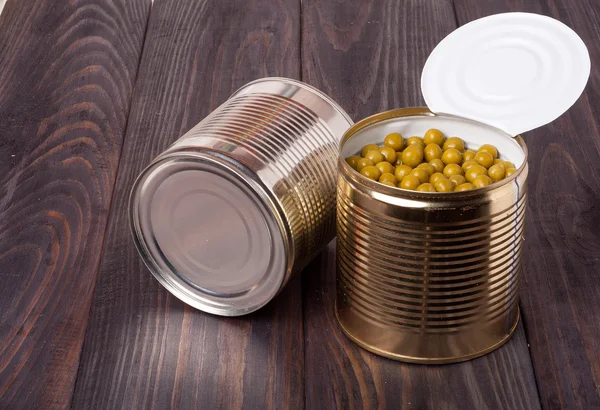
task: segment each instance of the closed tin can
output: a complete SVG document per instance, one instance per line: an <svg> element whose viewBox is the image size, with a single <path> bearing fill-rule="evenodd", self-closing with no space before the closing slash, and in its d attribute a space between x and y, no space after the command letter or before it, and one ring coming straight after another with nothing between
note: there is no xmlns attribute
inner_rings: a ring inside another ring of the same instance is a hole
<svg viewBox="0 0 600 410"><path fill-rule="evenodd" d="M337 290L336 315L345 334L365 349L390 358L417 363L446 363L466 360L485 354L506 342L515 329L519 318L518 296L521 268L521 256L526 209L527 149L522 139L490 126L456 116L431 114L425 107L384 112L360 121L346 132L341 142L337 198ZM379 144L387 133L399 132L403 135L422 135L428 128L438 128L447 134L460 136L471 149L486 143L495 145L505 160L513 161L519 170L507 179L484 188L465 192L439 193L408 191L380 184L361 175L348 165L344 158L357 153L365 144Z"/></svg>
<svg viewBox="0 0 600 410"><path fill-rule="evenodd" d="M340 138L353 122L335 102L319 91L299 81L281 78L265 78L246 85L152 162L141 174L133 187L130 204L131 226L137 248L150 271L171 293L190 305L204 311L225 316L242 315L258 309L274 297L296 272L300 271L313 256L332 239L335 233L335 172Z"/></svg>

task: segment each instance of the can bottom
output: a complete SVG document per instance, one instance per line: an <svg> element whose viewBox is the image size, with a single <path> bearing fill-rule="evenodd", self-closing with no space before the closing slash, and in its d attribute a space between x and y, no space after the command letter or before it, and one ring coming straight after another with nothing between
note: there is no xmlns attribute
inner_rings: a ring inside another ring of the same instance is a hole
<svg viewBox="0 0 600 410"><path fill-rule="evenodd" d="M507 334L502 338L493 344L475 352L462 355L445 357L423 357L406 355L385 350L369 344L354 335L344 324L340 318L337 303L334 306L335 317L343 332L348 338L362 348L370 352L390 359L408 363L425 364L448 364L462 362L474 359L485 355L497 349L506 343L514 333L518 325L520 318L520 310L517 306L515 320Z"/></svg>
<svg viewBox="0 0 600 410"><path fill-rule="evenodd" d="M135 242L146 265L163 286L184 302L206 312L224 316L237 316L257 310L274 297L281 288L287 271L286 244L276 212L272 207L267 194L254 175L241 164L215 153L180 152L155 162L142 173L134 188L131 207L131 221Z"/></svg>

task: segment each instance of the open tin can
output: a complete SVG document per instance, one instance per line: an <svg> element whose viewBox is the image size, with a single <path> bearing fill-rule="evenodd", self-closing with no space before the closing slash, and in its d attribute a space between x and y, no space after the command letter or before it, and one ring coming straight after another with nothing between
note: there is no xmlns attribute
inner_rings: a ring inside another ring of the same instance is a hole
<svg viewBox="0 0 600 410"><path fill-rule="evenodd" d="M242 315L262 307L277 294L296 272L300 271L335 235L335 200L337 148L342 134L353 122L336 103L316 89L298 81L281 78L267 78L250 83L239 90L223 104L161 154L141 173L132 190L130 205L130 220L135 242L143 260L154 275L170 292L191 306L210 313L226 316Z"/></svg>
<svg viewBox="0 0 600 410"><path fill-rule="evenodd" d="M446 363L462 361L483 355L505 343L516 328L519 318L518 299L527 192L527 148L519 134L550 122L568 109L583 91L590 72L589 55L581 39L565 25L548 17L525 13L507 13L480 19L461 27L440 42L425 64L421 85L428 108L399 109L374 115L357 123L346 132L340 145L337 203L337 284L336 315L345 334L365 349L393 359L421 363ZM440 129L446 136L459 136L471 150L486 144L496 145L503 160L514 162L518 170L507 178L482 188L461 192L420 192L391 187L369 179L352 168L344 159L357 154L367 144L381 144L386 134L399 133L404 136L422 136L430 128Z"/></svg>
<svg viewBox="0 0 600 410"><path fill-rule="evenodd" d="M490 126L455 116L433 114L427 109L413 108L384 112L360 121L347 131L341 142L337 200L337 255L338 261L336 314L344 332L353 340L366 349L385 356L406 361L440 363L464 360L484 354L504 343L516 328L519 316L518 297L524 222L526 213L527 151L524 142ZM477 148L484 141L493 145L518 167L518 171L507 179L487 187L470 191L449 193L434 193L411 191L390 187L368 179L349 166L344 158L355 154L364 145L381 142L382 136L394 132L404 135L423 135L429 127L444 130L451 135L460 135L469 147Z"/></svg>

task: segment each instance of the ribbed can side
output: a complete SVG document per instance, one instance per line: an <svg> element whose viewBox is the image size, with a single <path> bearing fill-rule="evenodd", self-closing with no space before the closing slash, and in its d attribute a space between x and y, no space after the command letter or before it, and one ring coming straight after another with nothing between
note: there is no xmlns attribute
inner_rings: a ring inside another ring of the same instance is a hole
<svg viewBox="0 0 600 410"><path fill-rule="evenodd" d="M525 190L514 183L515 192L498 195L487 193L467 207L461 206L453 208L447 204L439 208L432 204L411 208L390 205L354 188L353 183L340 174L337 198L337 283L338 287L337 310L342 327L364 346L387 356L415 361L458 361L485 350L509 335L518 317L518 296L526 202Z"/></svg>
<svg viewBox="0 0 600 410"><path fill-rule="evenodd" d="M513 308L517 300L522 236L524 224L526 194L518 202L497 214L460 226L450 222L436 226L414 223L369 212L351 203L348 196L343 195L343 182L338 199L338 247L340 268L339 284L343 288L342 295L357 313L369 320L400 328L415 328L425 332L439 333L456 331L484 325Z"/></svg>
<svg viewBox="0 0 600 410"><path fill-rule="evenodd" d="M250 169L261 169L258 175L270 189L283 211L283 219L290 232L293 259L292 268L287 277L299 270L324 246L333 239L335 232L335 203L337 148L339 140L320 118L297 102L278 95L254 93L234 96L181 138L170 150L177 150L190 145L209 147L230 156Z"/></svg>

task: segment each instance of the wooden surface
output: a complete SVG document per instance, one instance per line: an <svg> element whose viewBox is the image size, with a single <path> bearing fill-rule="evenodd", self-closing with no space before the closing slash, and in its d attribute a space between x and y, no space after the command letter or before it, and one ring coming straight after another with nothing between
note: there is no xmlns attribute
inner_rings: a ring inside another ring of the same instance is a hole
<svg viewBox="0 0 600 410"><path fill-rule="evenodd" d="M141 0L115 2L107 0L58 1L8 0L0 19L0 409L68 408L71 400L92 297L131 98L139 63L150 2Z"/></svg>
<svg viewBox="0 0 600 410"><path fill-rule="evenodd" d="M600 167L599 107L600 15L596 2L557 0L381 0L377 1L291 0L156 0L151 12L148 0L9 0L0 18L0 283L0 409L43 408L271 408L275 409L428 408L451 409L600 408ZM142 264L130 239L126 210L129 191L135 177L160 152L219 105L238 87L255 78L276 75L302 79L328 93L356 119L387 109L421 104L419 74L427 55L448 32L470 20L493 13L520 10L552 15L576 29L591 50L592 75L586 92L570 112L552 124L524 135L530 150L530 191L521 305L524 320L508 344L487 356L462 364L439 366L408 365L387 360L361 350L342 335L333 317L335 251L333 243L269 305L246 318L222 319L188 308L161 287Z"/></svg>

